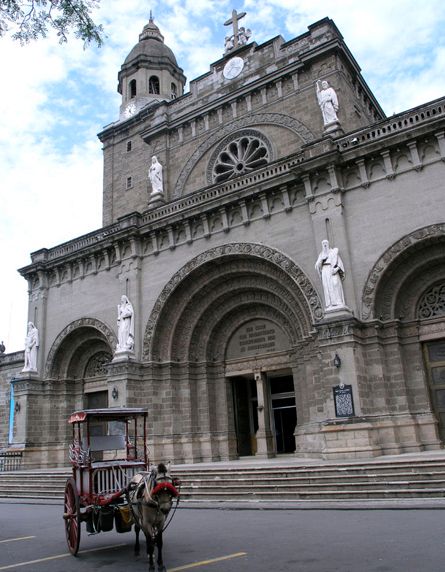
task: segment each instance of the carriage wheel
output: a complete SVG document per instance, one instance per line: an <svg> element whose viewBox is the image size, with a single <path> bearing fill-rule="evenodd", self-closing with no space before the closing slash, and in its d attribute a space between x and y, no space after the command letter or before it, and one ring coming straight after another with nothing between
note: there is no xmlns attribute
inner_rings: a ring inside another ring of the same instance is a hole
<svg viewBox="0 0 445 572"><path fill-rule="evenodd" d="M74 479L70 478L66 481L64 500L64 514L66 538L69 551L75 556L79 549L81 529L80 526L80 506L79 497Z"/></svg>

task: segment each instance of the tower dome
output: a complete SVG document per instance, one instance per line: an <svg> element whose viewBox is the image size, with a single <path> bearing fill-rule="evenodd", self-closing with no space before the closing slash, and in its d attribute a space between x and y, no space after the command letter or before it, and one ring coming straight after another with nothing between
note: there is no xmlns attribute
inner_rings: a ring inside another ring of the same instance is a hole
<svg viewBox="0 0 445 572"><path fill-rule="evenodd" d="M135 45L126 58L118 75L118 92L122 95L121 118L126 118L137 112L150 102L170 100L182 95L186 79L182 70L178 65L173 51L165 45L163 36L150 13L150 20L144 27L139 37L139 42Z"/></svg>

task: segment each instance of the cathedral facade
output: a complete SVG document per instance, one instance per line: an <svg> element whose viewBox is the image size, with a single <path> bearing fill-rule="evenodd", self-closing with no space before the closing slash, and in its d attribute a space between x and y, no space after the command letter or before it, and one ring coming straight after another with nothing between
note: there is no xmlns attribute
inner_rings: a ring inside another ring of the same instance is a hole
<svg viewBox="0 0 445 572"><path fill-rule="evenodd" d="M27 367L21 353L0 356L0 446L23 450L25 464L62 465L67 462L68 415L81 408L129 406L148 407L151 457L179 462L216 461L253 455L266 458L284 453L328 459L369 457L442 448L445 432L445 98L387 118L363 78L358 65L331 19L314 22L305 34L286 42L280 35L258 46L234 16L224 55L184 93L186 77L151 18L121 68L118 78L122 102L119 119L98 134L104 151L103 227L62 245L32 252L30 265L19 270L29 284L29 320L38 332L38 351L26 349Z"/></svg>

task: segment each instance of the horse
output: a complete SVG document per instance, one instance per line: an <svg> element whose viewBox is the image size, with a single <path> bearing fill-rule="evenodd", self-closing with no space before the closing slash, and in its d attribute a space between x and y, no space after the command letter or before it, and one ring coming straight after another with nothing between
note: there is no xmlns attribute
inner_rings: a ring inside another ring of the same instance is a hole
<svg viewBox="0 0 445 572"><path fill-rule="evenodd" d="M162 557L163 533L168 515L172 507L174 499L179 499L179 493L174 484L169 472L169 467L160 462L157 467L152 467L149 472L140 472L132 478L127 488L128 502L131 508L134 521L136 538L135 543L135 554L138 555L140 550L139 539L140 529L144 533L146 540L147 553L149 560L149 572L155 571L154 558L155 545L157 549L157 560L158 572L166 572Z"/></svg>

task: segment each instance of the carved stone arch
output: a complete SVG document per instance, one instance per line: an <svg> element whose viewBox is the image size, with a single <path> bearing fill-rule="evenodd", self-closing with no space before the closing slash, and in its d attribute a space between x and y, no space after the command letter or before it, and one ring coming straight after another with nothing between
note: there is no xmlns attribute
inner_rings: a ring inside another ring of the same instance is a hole
<svg viewBox="0 0 445 572"><path fill-rule="evenodd" d="M301 121L283 114L275 113L264 113L260 114L252 114L228 123L207 138L192 154L180 173L173 192L173 199L182 196L184 187L189 176L193 169L200 159L209 149L228 136L238 131L249 128L253 129L257 126L271 124L281 126L291 130L301 139L304 144L314 140L315 136L309 128Z"/></svg>
<svg viewBox="0 0 445 572"><path fill-rule="evenodd" d="M100 355L103 362L104 353L112 354L117 342L116 334L104 323L94 318L83 318L72 322L62 330L56 338L48 354L45 370L46 377L53 379L64 379L68 377L81 377L85 372L95 354Z"/></svg>
<svg viewBox="0 0 445 572"><path fill-rule="evenodd" d="M413 319L418 298L424 290L431 284L441 278L445 262L445 223L433 225L419 229L405 236L390 247L377 261L369 274L363 290L362 305L362 319L380 318L385 319L400 318Z"/></svg>
<svg viewBox="0 0 445 572"><path fill-rule="evenodd" d="M290 343L294 343L302 337L298 324L293 324L289 318L294 314L291 308L275 294L264 291L247 291L242 294L237 291L229 300L220 301L215 305L210 305L194 323L189 336L183 339L184 343L179 347L172 347L172 352L182 360L194 359L198 361L206 360L210 354L212 359L221 359L228 337L223 342L218 351L209 351L209 341L215 337L217 331L221 330L228 336L230 331L227 327L233 316L237 319L249 313L254 317L254 311L263 317L273 314L275 320L287 334ZM177 341L179 336L175 336Z"/></svg>
<svg viewBox="0 0 445 572"><path fill-rule="evenodd" d="M212 288L207 285L203 287L202 292L198 290L198 296L205 299L205 309L202 300L200 304L201 311L198 313L194 304L188 304L187 308L181 314L181 319L175 328L171 327L171 339L175 339L176 345L171 345L172 353L182 360L186 360L188 355L195 355L200 354L200 359L204 359L204 348L213 330L224 316L235 308L254 304L258 307L266 302L269 307L279 310L283 321L287 323L290 315L297 318L292 326L288 325L288 335L293 342L303 337L303 330L308 329L307 316L301 306L301 301L288 290L290 284L283 284L283 278L271 269L271 276L266 273L262 267L259 273L246 262L246 268L242 269L243 274L239 276L235 274L239 263L235 263L235 269L227 272L224 282L218 284ZM225 286L227 281L231 281L229 287ZM206 280L211 280L211 276L207 275Z"/></svg>
<svg viewBox="0 0 445 572"><path fill-rule="evenodd" d="M265 305L260 307L256 306L254 307L250 306L232 311L230 314L222 316L218 326L214 328L208 342L206 357L207 361L222 361L225 357L225 352L227 349L227 343L235 332L244 324L255 319L261 319L270 321L280 328L287 334L290 344L297 345L299 338L295 337L295 324L292 323L288 316L283 315L280 311ZM196 347L201 347L199 340Z"/></svg>
<svg viewBox="0 0 445 572"><path fill-rule="evenodd" d="M172 360L188 360L192 355L197 355L196 344L200 346L198 354L203 357L205 353L200 340L210 340L224 313L241 304L247 306L255 304L259 307L264 305L281 316L283 327L292 341L306 336L311 329L313 322L323 317L322 304L309 279L291 259L277 250L255 243L230 243L207 250L191 260L176 273L164 288L155 304L145 329L143 359L167 361Z"/></svg>

